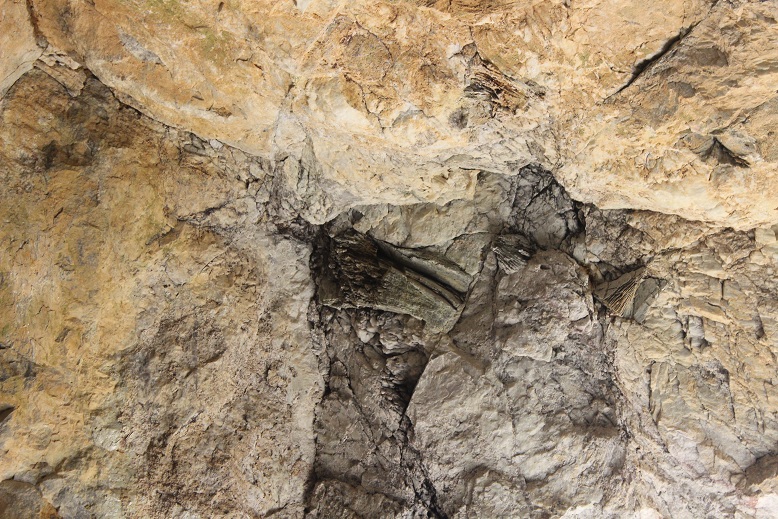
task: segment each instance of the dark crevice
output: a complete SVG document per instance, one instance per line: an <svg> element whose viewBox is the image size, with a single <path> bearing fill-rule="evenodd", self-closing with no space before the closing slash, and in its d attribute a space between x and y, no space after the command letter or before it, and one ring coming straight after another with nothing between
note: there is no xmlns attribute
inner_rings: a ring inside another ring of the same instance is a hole
<svg viewBox="0 0 778 519"><path fill-rule="evenodd" d="M705 158L712 157L718 162L724 164L728 164L733 166L746 168L750 167L750 163L747 160L735 153L723 144L718 138L714 137L712 145L705 155Z"/></svg>
<svg viewBox="0 0 778 519"><path fill-rule="evenodd" d="M16 408L12 406L8 406L0 410L0 425L4 424L6 421L8 419L15 409Z"/></svg>
<svg viewBox="0 0 778 519"><path fill-rule="evenodd" d="M552 172L534 162L521 168L518 177L518 181L512 191L512 213L503 232L512 233L520 233L530 238L540 249L559 250L571 256L575 239L585 232L585 224L582 214L583 204L572 199L562 185L558 183ZM547 233L550 221L558 221L566 230L562 232Z"/></svg>
<svg viewBox="0 0 778 519"><path fill-rule="evenodd" d="M659 51L636 63L633 67L632 75L625 84L612 94L607 97L606 101L622 92L631 86L636 81L651 67L663 59L667 55L676 48L681 41L695 28L697 24L690 25L692 26L682 28L678 34L666 41Z"/></svg>
<svg viewBox="0 0 778 519"><path fill-rule="evenodd" d="M437 519L449 519L447 515L440 505L436 489L430 478L420 453L411 444L411 438L413 434L413 424L407 416L403 416L400 431L404 440L401 445L401 464L407 472L416 502L422 505L426 511L426 517ZM414 476L421 478L417 481Z"/></svg>
<svg viewBox="0 0 778 519"><path fill-rule="evenodd" d="M429 357L421 345L406 338L398 338L403 345L398 349L383 349L377 338L357 340L354 332L362 328L362 323L373 322L381 330L391 327L404 330L412 318L373 309L333 308L321 303L321 285L324 279L350 274L347 283L370 284L379 261L401 271L431 280L436 278L404 256L405 250L398 251L365 235L350 232L330 235L328 226L318 227L319 235L314 244L310 265L316 289L311 309L311 326L319 342L317 346L321 369L327 388L316 410L316 456L305 487L304 514L313 517L329 517L336 510L349 509L359 516L366 511L348 500L352 491L371 499L380 497L388 508L384 510L390 517L404 509L415 511L414 517L448 518L439 505L436 491L420 460L419 454L410 447L412 426L405 412ZM360 423L362 447L367 454L363 457L353 457L348 448L340 453L336 444L345 440L343 433L331 429L325 413L353 413L353 420ZM387 474L383 489L362 480L359 475L363 469L369 471L378 470ZM364 362L365 354L383 359L376 368ZM369 391L371 379L382 378L379 391ZM349 408L341 411L330 406L335 400ZM349 274L351 261L354 267L363 266L365 270ZM391 369L389 359L399 363L400 370ZM396 459L392 452L400 452ZM434 282L446 283L441 279Z"/></svg>

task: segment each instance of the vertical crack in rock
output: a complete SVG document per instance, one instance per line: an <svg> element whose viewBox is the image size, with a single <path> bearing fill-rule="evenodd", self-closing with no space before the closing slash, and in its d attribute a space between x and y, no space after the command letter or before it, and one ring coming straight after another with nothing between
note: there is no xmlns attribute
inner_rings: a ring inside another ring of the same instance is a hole
<svg viewBox="0 0 778 519"><path fill-rule="evenodd" d="M29 16L29 20L32 27L34 37L38 46L44 48L48 46L48 43L40 28L39 16L36 10L35 4L33 0L25 0L26 8Z"/></svg>
<svg viewBox="0 0 778 519"><path fill-rule="evenodd" d="M426 513L426 517L437 519L448 519L448 516L441 507L439 499L438 492L430 478L427 469L424 465L424 460L418 451L412 447L411 437L413 433L413 426L407 416L403 416L402 426L404 431L406 442L402 452L402 464L409 473L416 501L421 504Z"/></svg>
<svg viewBox="0 0 778 519"><path fill-rule="evenodd" d="M405 413L420 377L441 334L437 329L446 323L438 317L456 312L472 278L451 260L426 251L400 248L334 224L330 229L323 229L310 264L317 283L318 317L314 325L323 342L320 369L324 370L326 390L316 412L316 458L306 494L306 515L310 517L400 515L411 513L415 517L446 517L438 505L436 488L426 474L421 457L411 444L412 426ZM406 314L391 313L390 308Z"/></svg>
<svg viewBox="0 0 778 519"><path fill-rule="evenodd" d="M306 500L308 515L312 517L330 517L346 510L361 516L379 513L399 516L404 509L436 510L435 497L429 482L425 480L420 460L408 444L410 424L405 416L405 411L430 354L422 338L424 325L414 318L368 309L335 309L321 307L321 323L325 345L327 390L316 412L317 453Z"/></svg>

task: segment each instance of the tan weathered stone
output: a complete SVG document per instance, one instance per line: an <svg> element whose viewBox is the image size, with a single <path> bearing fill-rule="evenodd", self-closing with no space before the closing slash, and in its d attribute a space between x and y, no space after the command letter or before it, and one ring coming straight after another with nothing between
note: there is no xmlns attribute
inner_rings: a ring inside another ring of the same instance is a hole
<svg viewBox="0 0 778 519"><path fill-rule="evenodd" d="M396 1L7 0L0 13L0 517L10 509L43 517L773 517L778 509L778 341L778 196L776 2L700 0ZM630 311L602 293L632 272L644 273ZM355 236L373 245L368 256L346 247L332 255L337 237Z"/></svg>
<svg viewBox="0 0 778 519"><path fill-rule="evenodd" d="M0 48L2 52L0 56L0 99L4 96L9 87L25 73L31 69L35 61L43 52L37 44L35 30L30 20L30 14L28 10L28 3L24 0L6 0L0 6Z"/></svg>

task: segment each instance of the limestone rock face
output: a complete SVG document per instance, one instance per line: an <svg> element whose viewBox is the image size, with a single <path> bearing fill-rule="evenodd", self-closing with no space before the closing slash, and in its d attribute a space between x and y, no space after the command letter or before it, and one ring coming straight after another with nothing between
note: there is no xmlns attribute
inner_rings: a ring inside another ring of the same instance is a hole
<svg viewBox="0 0 778 519"><path fill-rule="evenodd" d="M118 102L95 77L86 77L81 93L73 98L65 87L41 71L33 71L17 82L3 102L2 153L2 199L3 251L0 271L2 306L2 396L11 411L3 420L1 477L35 485L62 517L114 516L171 517L187 511L205 516L239 510L260 515L282 507L298 508L313 457L313 410L323 388L308 331L307 312L313 286L308 271L309 246L265 228L253 196L262 180L234 175L262 169L253 159L222 146L219 152L191 135L171 131ZM285 472L284 479L259 477L259 473Z"/></svg>
<svg viewBox="0 0 778 519"><path fill-rule="evenodd" d="M770 194L776 187L771 131L777 54L774 2L657 1L533 2L432 2L226 1L222 2L30 0L29 6L35 31L42 43L86 66L125 101L165 124L187 129L206 139L217 139L279 163L305 217L320 224L355 204L376 203L444 202L472 196L474 171L481 169L509 175L530 162L554 171L576 198L606 208L641 208L746 229L778 219Z"/></svg>
<svg viewBox="0 0 778 519"><path fill-rule="evenodd" d="M30 22L30 15L28 11L28 4L20 0L6 1L0 8L0 44L3 50L2 59L0 63L0 98L4 95L10 86L24 74L31 69L34 63L42 55L42 50L37 46L33 27Z"/></svg>
<svg viewBox="0 0 778 519"><path fill-rule="evenodd" d="M778 516L778 157L774 133L778 127L778 3L735 1L353 1L6 0L0 12L0 518L359 517L769 518Z"/></svg>

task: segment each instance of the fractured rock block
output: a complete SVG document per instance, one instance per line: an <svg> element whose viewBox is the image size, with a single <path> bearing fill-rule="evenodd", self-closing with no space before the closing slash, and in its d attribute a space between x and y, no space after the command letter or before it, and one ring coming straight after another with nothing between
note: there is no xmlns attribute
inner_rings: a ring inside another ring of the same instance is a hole
<svg viewBox="0 0 778 519"><path fill-rule="evenodd" d="M442 257L410 249L401 249L379 241L352 230L348 230L328 240L323 267L323 273L319 294L321 303L336 308L369 308L409 315L424 320L431 329L442 331L450 329L456 321L462 306L464 296L470 284L471 277L452 262Z"/></svg>

